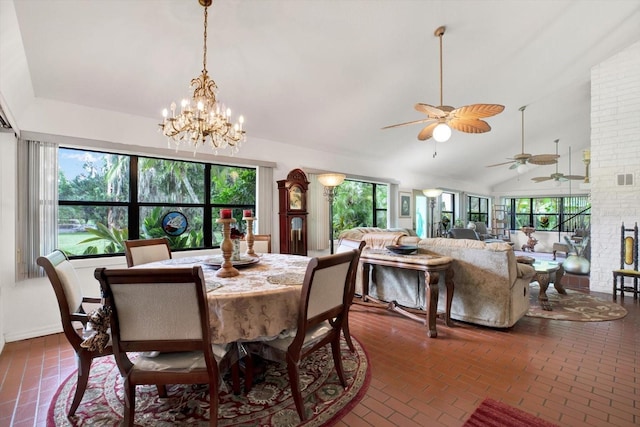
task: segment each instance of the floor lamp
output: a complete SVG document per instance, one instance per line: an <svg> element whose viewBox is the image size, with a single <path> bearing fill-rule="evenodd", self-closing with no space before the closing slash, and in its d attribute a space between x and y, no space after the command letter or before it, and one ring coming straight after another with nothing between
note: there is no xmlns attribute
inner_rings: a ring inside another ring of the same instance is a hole
<svg viewBox="0 0 640 427"><path fill-rule="evenodd" d="M439 189L425 189L422 193L430 199L431 216L430 237L434 237L434 210L437 198L442 194L443 190Z"/></svg>
<svg viewBox="0 0 640 427"><path fill-rule="evenodd" d="M341 184L344 180L346 176L344 174L334 173L324 174L318 175L318 180L324 187L324 196L328 199L329 205L329 231L330 249L330 253L333 254L334 252L333 225L333 209L334 191L335 187Z"/></svg>

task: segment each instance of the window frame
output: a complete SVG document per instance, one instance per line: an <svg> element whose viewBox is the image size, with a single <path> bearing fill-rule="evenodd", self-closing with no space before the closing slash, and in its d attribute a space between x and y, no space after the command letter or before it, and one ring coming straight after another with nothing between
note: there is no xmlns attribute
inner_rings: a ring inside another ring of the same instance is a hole
<svg viewBox="0 0 640 427"><path fill-rule="evenodd" d="M507 216L509 220L508 226L510 230L517 230L514 225L517 225L516 216L528 216L528 226L534 227L536 231L567 232L574 232L576 228L589 227L591 220L591 208L588 195L575 195L573 196L550 196L528 197L515 197L505 198L506 204L509 207ZM556 212L536 212L537 202L546 199L555 199ZM542 227L537 226L540 222L539 218L543 216L550 216L556 217L556 226ZM528 204L527 212L517 212L518 201L526 201ZM578 224L581 220L582 224Z"/></svg>
<svg viewBox="0 0 640 427"><path fill-rule="evenodd" d="M244 228L241 219L243 209L250 209L255 212L258 197L257 178L258 166L240 166L209 162L180 159L172 159L144 154L126 154L96 149L60 146L58 150L70 150L110 155L126 156L129 160L129 201L108 201L62 200L57 197L57 207L69 206L124 207L128 213L127 226L128 240L140 239L140 213L142 208L152 208L156 207L182 209L195 208L203 210L202 247L172 248L172 251L188 251L207 250L219 248L219 243L214 245L213 235L218 226L214 222L213 213L223 207L233 209L234 215L238 221L239 228ZM140 158L155 159L169 162L194 163L204 165L204 178L203 201L199 203L189 202L138 202L138 180L139 162ZM213 203L212 186L212 170L217 167L254 170L256 175L254 184L255 190L252 203L248 204L218 203ZM69 254L69 258L73 259L96 258L114 256L121 256L123 252L74 255ZM62 169L59 164L59 174ZM59 237L59 230L55 230Z"/></svg>

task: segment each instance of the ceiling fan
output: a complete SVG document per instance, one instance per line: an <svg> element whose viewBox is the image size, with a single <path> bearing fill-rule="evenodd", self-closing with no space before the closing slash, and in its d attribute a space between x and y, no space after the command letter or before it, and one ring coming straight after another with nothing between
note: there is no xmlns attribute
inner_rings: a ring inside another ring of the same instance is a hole
<svg viewBox="0 0 640 427"><path fill-rule="evenodd" d="M443 142L448 140L451 135L451 128L467 133L482 133L490 131L491 127L482 118L490 117L500 113L504 110L504 106L497 104L474 104L456 108L447 105L443 105L443 100L442 45L442 37L445 32L445 26L441 26L435 30L434 35L440 39L440 106L436 107L428 104L421 103L417 103L414 108L419 112L426 114L426 118L408 122L386 126L381 129L385 129L421 123L430 123L420 131L418 135L418 140L427 140L432 137L438 142Z"/></svg>
<svg viewBox="0 0 640 427"><path fill-rule="evenodd" d="M518 109L522 114L522 126L521 149L521 153L513 156L509 161L486 166L491 167L500 166L512 163L509 169L517 169L519 173L526 171L526 164L528 163L536 165L542 165L557 164L557 160L559 156L556 149L556 155L550 154L533 155L524 152L524 112L527 106L523 106Z"/></svg>
<svg viewBox="0 0 640 427"><path fill-rule="evenodd" d="M562 182L570 180L584 180L585 176L571 175L564 175L563 173L559 173L557 163L556 161L556 171L550 175L546 177L535 177L531 179L537 183L552 180L558 185ZM556 156L558 151L558 146L559 138L554 141L556 144Z"/></svg>

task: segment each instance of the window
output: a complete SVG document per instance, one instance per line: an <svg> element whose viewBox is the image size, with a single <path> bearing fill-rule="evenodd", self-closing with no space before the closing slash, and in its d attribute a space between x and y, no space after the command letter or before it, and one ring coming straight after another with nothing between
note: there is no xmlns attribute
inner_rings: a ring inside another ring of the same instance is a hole
<svg viewBox="0 0 640 427"><path fill-rule="evenodd" d="M71 256L103 255L123 252L123 240L167 236L172 250L218 247L221 240L221 229L215 222L221 207L233 207L238 229L246 225L241 221L243 209L255 209L256 191L256 169L136 156L123 155L83 150L60 148L58 154L59 165L58 178L58 246Z"/></svg>
<svg viewBox="0 0 640 427"><path fill-rule="evenodd" d="M509 225L512 230L519 229L524 226L530 226L539 231L555 231L572 232L578 229L588 228L590 224L590 207L588 196L574 196L571 197L514 198L506 200L509 211Z"/></svg>
<svg viewBox="0 0 640 427"><path fill-rule="evenodd" d="M441 214L440 229L441 235L445 235L448 230L453 226L456 216L455 196L453 193L443 192L441 196Z"/></svg>
<svg viewBox="0 0 640 427"><path fill-rule="evenodd" d="M472 196L468 196L468 212L467 217L468 221L473 222L484 222L488 227L489 209L489 199L484 197Z"/></svg>
<svg viewBox="0 0 640 427"><path fill-rule="evenodd" d="M355 227L377 227L386 228L387 224L387 205L388 185L382 184L350 180L345 180L341 185L335 188L334 207L334 231L336 236L345 230Z"/></svg>

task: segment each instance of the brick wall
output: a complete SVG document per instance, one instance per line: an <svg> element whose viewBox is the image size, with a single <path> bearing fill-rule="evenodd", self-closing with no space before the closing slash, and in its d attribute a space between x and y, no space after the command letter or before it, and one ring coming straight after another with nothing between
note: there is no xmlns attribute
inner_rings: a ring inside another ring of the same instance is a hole
<svg viewBox="0 0 640 427"><path fill-rule="evenodd" d="M591 241L592 247L590 285L591 290L612 293L612 270L619 267L620 259L620 227L622 222L631 228L635 222L640 223L640 41L591 69L591 192L592 212ZM633 179L633 185L618 185L618 174L630 174Z"/></svg>

